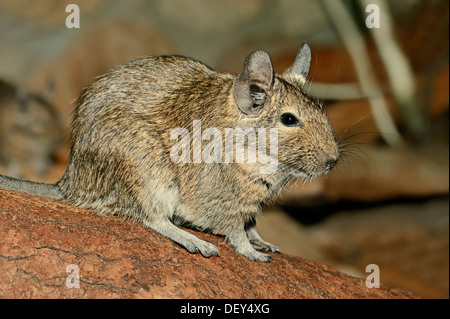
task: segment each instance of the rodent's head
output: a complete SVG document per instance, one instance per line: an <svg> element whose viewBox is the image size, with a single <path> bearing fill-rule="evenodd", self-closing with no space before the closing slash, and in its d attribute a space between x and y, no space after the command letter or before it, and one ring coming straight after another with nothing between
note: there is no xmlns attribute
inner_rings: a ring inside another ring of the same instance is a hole
<svg viewBox="0 0 450 319"><path fill-rule="evenodd" d="M298 52L293 65L280 75L274 74L272 65L269 55L263 51L256 51L251 53L246 57L243 70L235 79L233 85L234 98L239 109L244 114L243 121L251 121L255 127L277 128L278 136L278 158L279 168L296 177L308 178L327 173L336 163L339 156L339 148L322 105L308 97L301 88L305 85L310 64L311 56L309 47L305 42Z"/></svg>

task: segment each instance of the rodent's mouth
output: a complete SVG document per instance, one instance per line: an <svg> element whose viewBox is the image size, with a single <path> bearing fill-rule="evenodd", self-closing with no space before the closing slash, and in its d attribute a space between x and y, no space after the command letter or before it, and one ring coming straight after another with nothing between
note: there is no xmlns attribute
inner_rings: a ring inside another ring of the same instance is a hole
<svg viewBox="0 0 450 319"><path fill-rule="evenodd" d="M329 155L320 150L316 150L308 152L304 152L303 156L295 158L290 159L289 162L285 162L288 168L288 173L295 178L310 179L329 173L336 164L339 156L339 154L333 155L335 154Z"/></svg>
<svg viewBox="0 0 450 319"><path fill-rule="evenodd" d="M302 168L293 168L291 174L296 178L307 179L311 179L317 177L321 175L327 174L331 169L330 168L326 168L322 170L316 171L309 171Z"/></svg>

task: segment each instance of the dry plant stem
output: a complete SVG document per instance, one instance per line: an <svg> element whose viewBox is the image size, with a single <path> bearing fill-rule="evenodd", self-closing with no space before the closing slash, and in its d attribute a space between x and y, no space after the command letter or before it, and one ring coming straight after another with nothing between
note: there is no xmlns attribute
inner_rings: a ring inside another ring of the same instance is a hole
<svg viewBox="0 0 450 319"><path fill-rule="evenodd" d="M423 132L425 125L424 118L420 112L415 101L413 74L407 58L401 50L393 35L392 21L386 1L382 0L360 0L361 5L365 8L368 4L375 4L379 7L380 13L380 28L373 28L369 29L384 65L390 84L393 95L400 108L404 120L409 130L416 136Z"/></svg>
<svg viewBox="0 0 450 319"><path fill-rule="evenodd" d="M324 6L328 12L329 16L336 28L353 61L355 68L363 94L367 96L372 110L375 122L382 137L391 146L403 141L388 110L381 90L378 85L373 73L368 56L364 41L353 18L346 8L342 1L332 0L323 0Z"/></svg>

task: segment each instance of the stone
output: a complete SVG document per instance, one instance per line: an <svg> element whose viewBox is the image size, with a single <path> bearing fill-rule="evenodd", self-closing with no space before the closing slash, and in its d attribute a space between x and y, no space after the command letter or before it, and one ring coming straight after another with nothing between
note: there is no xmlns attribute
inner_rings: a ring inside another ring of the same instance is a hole
<svg viewBox="0 0 450 319"><path fill-rule="evenodd" d="M0 190L0 297L5 298L390 298L418 298L413 293L385 287L367 289L364 280L346 275L328 266L283 253L274 254L271 263L252 262L235 252L223 238L215 235L195 232L197 236L214 244L219 248L220 256L207 259L198 254L190 254L185 250L159 234L122 218L108 215L99 215L92 211L78 208L63 202L11 191Z"/></svg>

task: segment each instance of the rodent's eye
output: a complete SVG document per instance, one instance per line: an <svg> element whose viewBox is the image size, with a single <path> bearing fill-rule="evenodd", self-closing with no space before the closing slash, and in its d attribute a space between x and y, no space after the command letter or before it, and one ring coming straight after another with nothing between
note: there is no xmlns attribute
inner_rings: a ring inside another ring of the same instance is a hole
<svg viewBox="0 0 450 319"><path fill-rule="evenodd" d="M300 122L299 121L296 116L290 113L282 113L280 117L280 122L284 125L290 127L294 126L298 126Z"/></svg>

